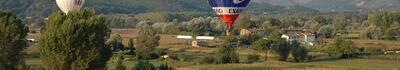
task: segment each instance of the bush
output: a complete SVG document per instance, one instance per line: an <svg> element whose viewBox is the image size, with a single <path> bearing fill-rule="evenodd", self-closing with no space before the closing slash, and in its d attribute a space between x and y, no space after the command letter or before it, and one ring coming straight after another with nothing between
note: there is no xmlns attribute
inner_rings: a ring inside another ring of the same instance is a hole
<svg viewBox="0 0 400 70"><path fill-rule="evenodd" d="M125 70L125 67L123 65L122 59L123 60L121 56L114 56L116 57L112 57L107 63L107 70Z"/></svg>
<svg viewBox="0 0 400 70"><path fill-rule="evenodd" d="M300 47L295 48L294 47L291 51L292 56L294 57L293 61L296 62L303 62L308 56L308 52L304 47L298 46Z"/></svg>
<svg viewBox="0 0 400 70"><path fill-rule="evenodd" d="M156 70L155 66L148 61L144 60L140 60L135 64L134 69L135 70Z"/></svg>
<svg viewBox="0 0 400 70"><path fill-rule="evenodd" d="M172 67L165 63L166 64L161 64L158 68L158 70L174 70L173 67Z"/></svg>
<svg viewBox="0 0 400 70"><path fill-rule="evenodd" d="M158 54L160 53L156 50L154 51L146 50L141 52L136 52L135 58L138 59L147 59L145 60L150 59L156 59L160 57L161 56L163 56Z"/></svg>
<svg viewBox="0 0 400 70"><path fill-rule="evenodd" d="M339 38L334 42L336 42L334 47L335 53L340 55L340 58L348 58L357 57L359 52L359 51L355 46L354 48L353 42L349 40L346 40Z"/></svg>
<svg viewBox="0 0 400 70"><path fill-rule="evenodd" d="M256 54L251 54L249 55L248 55L247 59L247 63L253 63L259 61L260 57L260 55Z"/></svg>
<svg viewBox="0 0 400 70"><path fill-rule="evenodd" d="M179 60L178 55L179 54L171 54L170 57L170 59L177 60Z"/></svg>
<svg viewBox="0 0 400 70"><path fill-rule="evenodd" d="M239 55L235 50L234 45L233 47L231 42L236 41L237 40L232 40L232 38L228 37L226 37L226 39L223 44L223 46L222 44L218 50L217 50L215 55L217 64L235 63L239 63ZM234 37L233 39L235 39Z"/></svg>
<svg viewBox="0 0 400 70"><path fill-rule="evenodd" d="M290 53L290 48L289 44L285 41L284 40L280 40L275 43L277 44L274 48L273 46L273 50L278 54L278 60L281 61L286 61Z"/></svg>
<svg viewBox="0 0 400 70"><path fill-rule="evenodd" d="M234 52L225 52L227 53L223 53L217 54L216 58L217 62L217 64L221 64L232 63L239 63L239 57L238 53Z"/></svg>
<svg viewBox="0 0 400 70"><path fill-rule="evenodd" d="M166 55L168 53L168 49L156 49L155 53L160 56Z"/></svg>
<svg viewBox="0 0 400 70"><path fill-rule="evenodd" d="M199 62L201 64L212 64L216 63L215 58L212 56L204 56L206 57L202 57Z"/></svg>
<svg viewBox="0 0 400 70"><path fill-rule="evenodd" d="M177 55L177 59L181 61L192 61L193 59L194 58L190 56L193 56L185 53L180 53L178 54Z"/></svg>
<svg viewBox="0 0 400 70"><path fill-rule="evenodd" d="M259 40L260 36L257 35L259 34L252 34L250 35L244 36L240 36L239 39L238 38L240 44L243 45L250 45L254 42Z"/></svg>

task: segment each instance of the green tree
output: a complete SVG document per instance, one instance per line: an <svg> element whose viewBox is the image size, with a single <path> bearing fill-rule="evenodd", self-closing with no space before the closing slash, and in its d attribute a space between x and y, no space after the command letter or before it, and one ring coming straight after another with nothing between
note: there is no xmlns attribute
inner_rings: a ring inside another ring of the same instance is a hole
<svg viewBox="0 0 400 70"><path fill-rule="evenodd" d="M165 34L177 34L181 31L179 25L177 23L171 22L173 23L167 23L163 28L162 32Z"/></svg>
<svg viewBox="0 0 400 70"><path fill-rule="evenodd" d="M122 50L124 49L124 45L122 43L122 37L118 34L112 34L110 38L106 41L106 45L108 45L113 51L117 51Z"/></svg>
<svg viewBox="0 0 400 70"><path fill-rule="evenodd" d="M24 63L22 52L24 48L28 46L25 40L24 40L27 35L28 29L26 26L26 25L21 23L22 21L15 16L8 12L0 12L0 70L21 70Z"/></svg>
<svg viewBox="0 0 400 70"><path fill-rule="evenodd" d="M127 48L128 48L133 51L136 50L135 47L134 41L131 37L128 41Z"/></svg>
<svg viewBox="0 0 400 70"><path fill-rule="evenodd" d="M337 33L336 32L335 28L329 25L324 25L326 26L322 26L317 32L318 32L318 36L324 38L330 38L335 37L333 36Z"/></svg>
<svg viewBox="0 0 400 70"><path fill-rule="evenodd" d="M383 35L383 34L382 30L374 25L372 25L370 26L365 29L363 29L365 30L361 32L361 34L362 32L361 37L369 39L381 39Z"/></svg>
<svg viewBox="0 0 400 70"><path fill-rule="evenodd" d="M269 41L266 43L269 45L265 46L269 48L278 54L278 60L282 61L286 61L287 57L288 58L290 51L290 46L288 42L279 36L282 35L277 31L279 30L273 30L268 37L267 37Z"/></svg>
<svg viewBox="0 0 400 70"><path fill-rule="evenodd" d="M191 35L201 35L205 33L211 29L211 23L210 25L211 20L206 18L200 17L199 18L195 18L191 20L188 22L187 21L186 28L186 29L191 31L193 34Z"/></svg>
<svg viewBox="0 0 400 70"><path fill-rule="evenodd" d="M156 70L156 67L148 61L144 60L140 60L135 64L134 69L135 70Z"/></svg>
<svg viewBox="0 0 400 70"><path fill-rule="evenodd" d="M336 38L338 39L335 39L334 49L331 50L333 50L335 54L340 56L340 58L347 58L356 57L358 52L357 48L355 46L354 48L353 42L349 40L345 40L341 38Z"/></svg>
<svg viewBox="0 0 400 70"><path fill-rule="evenodd" d="M160 38L152 27L144 26L146 27L141 27L139 32L138 30L138 34L139 34L137 38L136 54L136 58L139 59L152 59L151 55L153 54L156 48L157 47L159 46L159 42Z"/></svg>
<svg viewBox="0 0 400 70"><path fill-rule="evenodd" d="M275 42L281 40L281 38L282 40L281 35L278 30L272 30L270 34L269 34L267 38L269 39L267 40L271 40Z"/></svg>
<svg viewBox="0 0 400 70"><path fill-rule="evenodd" d="M87 69L100 70L104 69L106 62L110 58L111 52L105 45L106 37L110 33L110 29L106 26L104 17L96 16L94 11L90 10L81 10L83 11L69 13L67 15L61 12L56 12L51 15L49 20L47 21L39 40L38 48L40 52L40 55L43 69L46 70L85 70Z"/></svg>
<svg viewBox="0 0 400 70"><path fill-rule="evenodd" d="M281 24L282 22L279 20L274 18L270 18L266 21L270 21L268 22L273 26L277 26Z"/></svg>
<svg viewBox="0 0 400 70"><path fill-rule="evenodd" d="M115 56L111 58L107 63L107 70L125 70L125 67L123 65L122 59L123 61L122 56L118 55L113 55Z"/></svg>
<svg viewBox="0 0 400 70"><path fill-rule="evenodd" d="M335 14L337 15L333 16L332 23L334 27L335 27L337 31L341 32L344 31L347 26L349 22L348 21L348 16L347 18L346 14L342 13L338 13L340 14Z"/></svg>
<svg viewBox="0 0 400 70"><path fill-rule="evenodd" d="M270 50L272 42L271 40L261 39L260 39L255 42L253 42L251 49L252 47L252 49L257 51L262 52L265 54L265 61L267 61L268 55L268 51Z"/></svg>
<svg viewBox="0 0 400 70"><path fill-rule="evenodd" d="M241 29L245 29L252 28L256 26L255 22L251 20L249 16L242 16L239 18L238 19L236 23L236 27L238 27L236 28L240 30Z"/></svg>
<svg viewBox="0 0 400 70"><path fill-rule="evenodd" d="M121 14L110 14L108 15L104 15L106 18L106 22L110 24L107 25L112 28L134 28L136 24L137 22L138 24L138 21L135 17L131 15Z"/></svg>
<svg viewBox="0 0 400 70"><path fill-rule="evenodd" d="M278 60L282 61L286 61L289 55L290 51L291 50L289 45L287 41L286 43L286 41L281 39L281 40L274 41L271 45L272 45L272 49L278 54Z"/></svg>
<svg viewBox="0 0 400 70"><path fill-rule="evenodd" d="M392 26L390 27L384 32L385 34L384 35L386 36L384 36L386 40L400 40L400 24L399 23L395 23L390 25Z"/></svg>
<svg viewBox="0 0 400 70"><path fill-rule="evenodd" d="M316 16L311 19L312 20L318 23L319 24L325 25L330 24L329 20L326 18L322 16Z"/></svg>
<svg viewBox="0 0 400 70"><path fill-rule="evenodd" d="M295 63L296 62L301 62L305 60L306 57L307 59L308 53L308 52L306 48L302 46L301 45L298 41L292 41L290 45L291 48L290 53L293 57Z"/></svg>
<svg viewBox="0 0 400 70"><path fill-rule="evenodd" d="M257 33L253 33L249 35L245 35L239 36L238 43L239 48L241 45L250 45L254 42L261 38Z"/></svg>
<svg viewBox="0 0 400 70"><path fill-rule="evenodd" d="M218 19L212 19L211 24L213 24L214 25L212 29L214 30L214 33L212 34L216 35L220 35L224 34L226 28L227 28L225 24L221 21Z"/></svg>
<svg viewBox="0 0 400 70"><path fill-rule="evenodd" d="M140 29L143 27L147 27L152 25L155 24L148 20L144 20L142 21L141 21L135 25L136 27L135 28L140 30L137 31L142 31Z"/></svg>
<svg viewBox="0 0 400 70"><path fill-rule="evenodd" d="M234 46L233 48L231 42L233 41L228 37L227 37L223 45L221 45L217 52L216 57L218 65L219 64L234 63L238 63L239 61L239 54L236 52Z"/></svg>
<svg viewBox="0 0 400 70"><path fill-rule="evenodd" d="M398 12L381 12L383 13L372 14L368 15L368 22L375 25L376 26L382 29L383 30L387 30L390 26L391 28L391 24L398 22L400 22L400 20L397 19L400 19L400 13Z"/></svg>

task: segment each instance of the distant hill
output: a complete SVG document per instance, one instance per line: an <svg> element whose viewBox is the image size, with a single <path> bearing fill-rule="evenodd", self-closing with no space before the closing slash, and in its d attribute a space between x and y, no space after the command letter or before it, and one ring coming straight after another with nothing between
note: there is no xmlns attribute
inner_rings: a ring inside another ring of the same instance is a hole
<svg viewBox="0 0 400 70"><path fill-rule="evenodd" d="M116 13L121 14L142 13L153 12L212 12L211 7L207 4L207 0L86 0L85 7L86 8L94 8L98 13L107 14L112 14ZM43 17L47 16L52 12L59 10L56 4L55 0L0 0L0 9L11 11L19 16L26 16ZM317 11L315 10L298 5L299 6L282 6L272 5L267 3L261 2L253 2L249 7L248 11L253 12L269 12L292 11ZM288 9L288 8L292 8L293 9Z"/></svg>
<svg viewBox="0 0 400 70"><path fill-rule="evenodd" d="M338 11L358 11L362 10L367 11L375 11L379 10L388 11L399 11L400 9L400 0L256 0L254 1L267 3L271 4L284 6L291 5L300 5L308 8L312 8L323 12Z"/></svg>

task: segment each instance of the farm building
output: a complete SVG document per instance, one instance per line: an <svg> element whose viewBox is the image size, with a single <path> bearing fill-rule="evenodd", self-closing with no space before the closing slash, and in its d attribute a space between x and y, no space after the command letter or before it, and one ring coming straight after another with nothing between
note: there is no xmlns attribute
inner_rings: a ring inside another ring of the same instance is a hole
<svg viewBox="0 0 400 70"><path fill-rule="evenodd" d="M215 40L215 37L207 36L198 36L195 38L193 38L193 36L179 35L178 34L176 38L180 39L191 40L190 44L194 47L208 47L208 43L207 40Z"/></svg>
<svg viewBox="0 0 400 70"><path fill-rule="evenodd" d="M283 38L287 40L288 41L292 41L296 40L303 43L303 44L307 44L313 46L315 45L316 41L316 37L314 33L315 32L309 31L311 30L301 29L294 29L288 28L290 29L282 29L280 32L282 33L281 38Z"/></svg>
<svg viewBox="0 0 400 70"><path fill-rule="evenodd" d="M263 36L267 35L267 31L263 29L241 29L240 32L240 36L248 36L255 33L261 36Z"/></svg>

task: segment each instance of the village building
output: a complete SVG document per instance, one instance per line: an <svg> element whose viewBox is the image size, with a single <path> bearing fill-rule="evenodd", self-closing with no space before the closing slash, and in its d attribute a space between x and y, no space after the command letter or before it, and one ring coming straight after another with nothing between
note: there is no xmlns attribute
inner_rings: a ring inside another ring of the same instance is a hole
<svg viewBox="0 0 400 70"><path fill-rule="evenodd" d="M177 37L175 38L182 39L189 41L190 39L190 42L191 46L196 47L208 47L208 42L206 41L211 40L215 40L215 37L207 36L196 36L194 39L193 36L181 35L177 35Z"/></svg>
<svg viewBox="0 0 400 70"><path fill-rule="evenodd" d="M267 35L267 31L263 29L241 29L240 32L240 36L249 36L253 34L258 34L259 36L263 36Z"/></svg>
<svg viewBox="0 0 400 70"><path fill-rule="evenodd" d="M316 45L316 36L313 31L305 29L291 28L287 28L289 29L281 29L280 32L282 33L281 38L283 38L287 40L288 41L293 41L295 40L301 42L301 43L313 46Z"/></svg>

